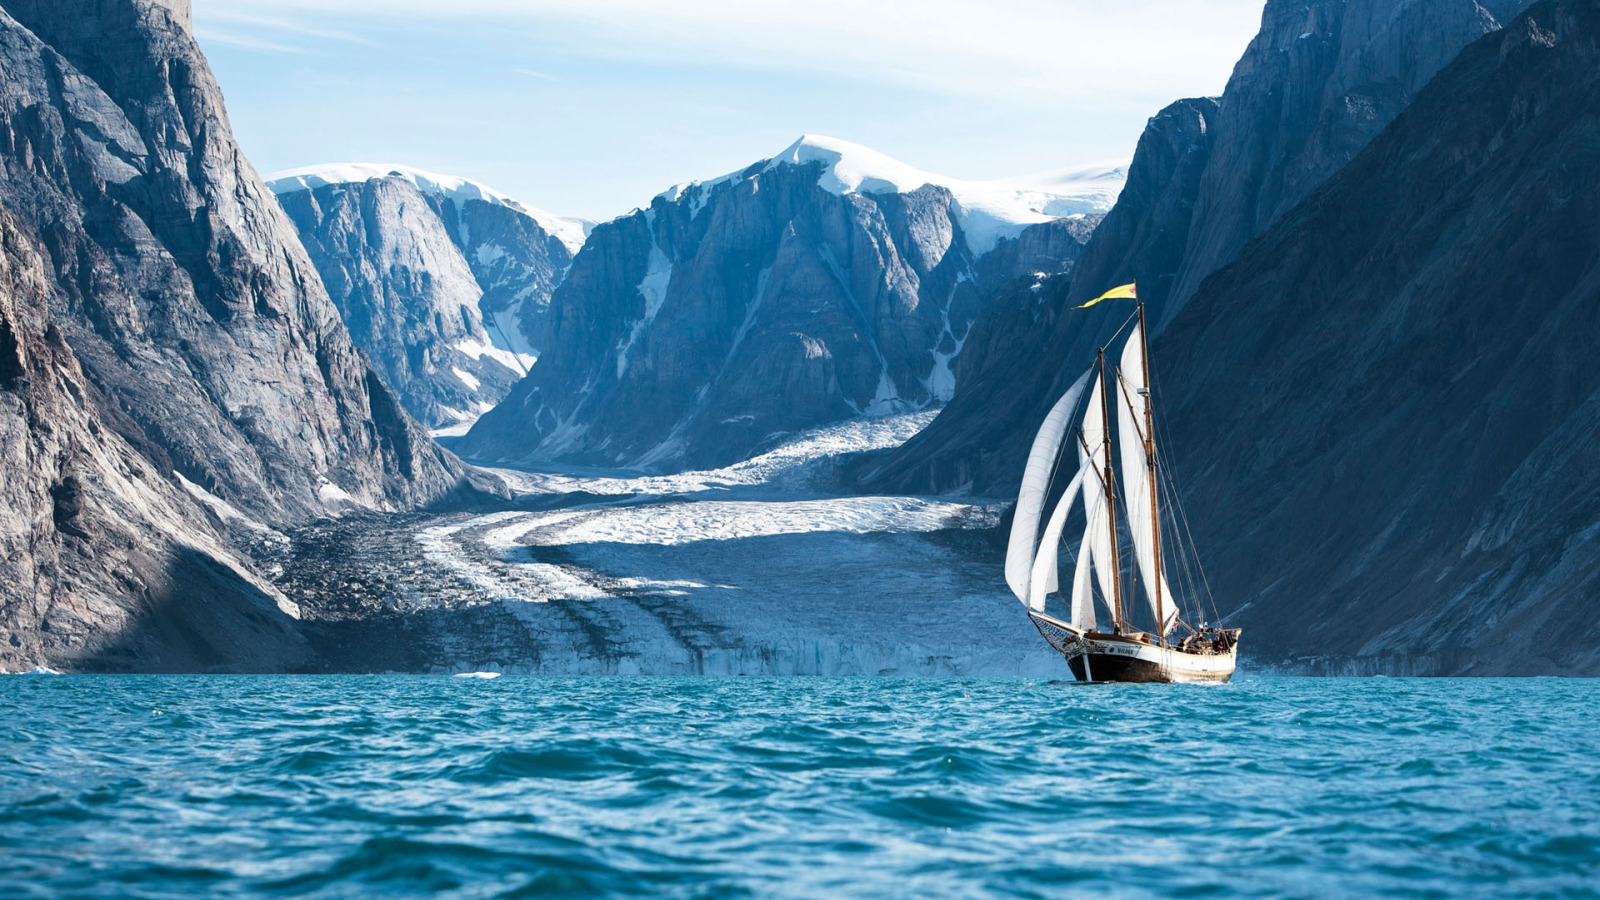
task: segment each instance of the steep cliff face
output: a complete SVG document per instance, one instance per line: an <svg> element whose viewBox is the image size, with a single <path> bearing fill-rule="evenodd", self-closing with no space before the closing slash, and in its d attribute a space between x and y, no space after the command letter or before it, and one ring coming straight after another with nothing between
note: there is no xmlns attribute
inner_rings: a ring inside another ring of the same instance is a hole
<svg viewBox="0 0 1600 900"><path fill-rule="evenodd" d="M1465 46L1527 5L1521 0L1480 3L1469 0L1269 0L1260 31L1238 63L1219 103L1207 110L1200 101L1185 101L1153 119L1134 161L1165 194L1126 193L1108 218L1118 226L1099 229L1069 277L1041 292L1043 313L1020 318L1001 304L996 320L978 326L993 336L973 349L967 363L973 375L924 435L866 472L868 487L938 491L968 483L981 491L1004 494L1014 489L1033 429L1061 386L1090 364L1117 311L1074 313L1070 309L1111 286L1136 280L1156 331L1180 309L1205 277L1232 259L1239 249L1344 165L1400 112L1428 79ZM1000 359L991 359L986 347L1000 349ZM1152 139L1152 132L1186 137ZM1165 121L1176 114L1187 126Z"/></svg>
<svg viewBox="0 0 1600 900"><path fill-rule="evenodd" d="M1172 432L1168 460L1189 490L1186 503L1220 603L1233 611L1259 657L1331 657L1355 671L1405 667L1436 672L1600 673L1600 633L1594 600L1600 589L1600 479L1592 465L1600 423L1600 372L1593 364L1600 305L1600 10L1592 3L1551 0L1466 49L1360 157L1208 280L1151 348Z"/></svg>
<svg viewBox="0 0 1600 900"><path fill-rule="evenodd" d="M531 374L463 439L461 451L476 458L523 461L551 458L668 468L721 464L750 455L786 433L854 416L913 410L948 400L954 386L953 367L990 286L1025 271L1059 271L1070 265L1093 221L1057 221L1016 188L943 181L846 142L807 137L776 157L715 181L682 186L656 198L649 208L596 228L554 297L549 350ZM1121 174L1112 169L1084 186L1081 202L1091 206Z"/></svg>
<svg viewBox="0 0 1600 900"><path fill-rule="evenodd" d="M311 167L271 176L267 182L290 217L357 345L373 359L408 411L433 428L460 432L506 395L512 384L529 370L544 345L550 299L583 239L587 223L556 217L529 208L474 182L397 166L348 164Z"/></svg>
<svg viewBox="0 0 1600 900"><path fill-rule="evenodd" d="M213 667L279 669L300 663L306 652L293 627L296 607L251 572L220 535L214 519L166 473L138 453L102 418L96 393L49 311L53 280L32 235L0 209L0 472L0 671L20 671L41 663L81 669L205 670Z"/></svg>
<svg viewBox="0 0 1600 900"><path fill-rule="evenodd" d="M284 217L229 136L218 91L187 29L187 3L138 0L5 0L0 5L0 361L0 532L6 575L0 587L0 668L45 664L84 669L281 669L305 658L290 605L235 553L224 533L235 528L255 532L356 506L389 509L424 503L463 488L467 470L430 443L355 349Z"/></svg>
<svg viewBox="0 0 1600 900"><path fill-rule="evenodd" d="M1293 207L1350 160L1409 104L1418 91L1467 44L1496 29L1527 6L1531 0L1504 0L1482 3L1472 0L1348 0L1338 3L1275 2L1265 6L1261 30L1232 73L1216 123L1219 138L1198 190L1194 212L1196 223L1160 321L1169 321L1210 273L1234 258L1243 245Z"/></svg>
<svg viewBox="0 0 1600 900"><path fill-rule="evenodd" d="M1082 372L1082 368L1040 366L1041 360L1092 360L1094 353L1126 319L1129 310L1118 304L1101 304L1086 310L1074 310L1069 295L1074 276L1068 271L1031 286L1012 286L977 319L956 373L959 388L953 401L928 428L885 458L862 460L857 477L873 489L915 491L973 486L1005 489L1019 479L1032 433L1058 395ZM1202 98L1176 102L1151 119L1142 135L1121 196L1090 237L1073 268L1099 271L1094 283L1125 284L1137 272L1174 272L1184 252L1195 195L1210 156L1212 127L1219 108L1216 100ZM1165 280L1140 280L1141 295L1157 296L1172 283L1170 274Z"/></svg>
<svg viewBox="0 0 1600 900"><path fill-rule="evenodd" d="M39 234L53 281L52 316L106 407L121 411L107 420L162 473L175 472L262 521L283 524L355 504L385 510L425 502L455 489L464 475L459 463L433 446L355 349L288 222L232 141L218 90L178 8L139 0L6 0L0 23L0 166L0 203Z"/></svg>

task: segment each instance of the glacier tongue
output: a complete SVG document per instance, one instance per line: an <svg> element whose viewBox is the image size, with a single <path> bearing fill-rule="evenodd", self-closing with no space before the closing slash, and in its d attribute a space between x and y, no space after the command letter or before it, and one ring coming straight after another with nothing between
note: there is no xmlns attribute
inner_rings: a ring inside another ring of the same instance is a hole
<svg viewBox="0 0 1600 900"><path fill-rule="evenodd" d="M492 647L468 640L442 667L547 673L865 675L1064 674L1063 665L1037 637L1017 604L1006 595L998 564L950 549L998 521L997 506L952 498L838 496L825 491L830 473L852 453L901 443L931 419L929 412L816 429L771 453L723 469L658 477L609 472L503 472L527 504L546 508L453 517L426 523L414 533L429 562L520 623L524 638Z"/></svg>

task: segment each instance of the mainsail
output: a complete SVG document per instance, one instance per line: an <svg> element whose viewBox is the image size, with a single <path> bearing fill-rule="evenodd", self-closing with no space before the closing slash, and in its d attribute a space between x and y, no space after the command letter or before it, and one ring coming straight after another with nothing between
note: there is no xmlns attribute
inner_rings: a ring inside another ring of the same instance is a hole
<svg viewBox="0 0 1600 900"><path fill-rule="evenodd" d="M1093 506L1093 511L1089 516L1076 564L1069 616L1071 624L1086 631L1094 629L1097 624L1090 578L1092 560L1099 535L1109 535L1104 518L1105 505L1102 492L1102 500ZM1097 561L1093 566L1094 571L1100 578L1103 590L1102 596L1109 605L1110 592L1107 563ZM1096 491L1092 488L1084 492L1086 501Z"/></svg>
<svg viewBox="0 0 1600 900"><path fill-rule="evenodd" d="M1085 372L1062 396L1052 408L1033 442L1018 497L1007 552L1005 570L1007 583L1021 602L1028 603L1037 547L1038 530L1055 463L1071 423L1073 413L1082 395L1090 372Z"/></svg>
<svg viewBox="0 0 1600 900"><path fill-rule="evenodd" d="M1148 451L1143 419L1149 383L1146 370L1143 325L1142 320L1134 329L1122 353L1115 401L1118 412L1118 444L1121 473L1119 484L1124 502L1138 570L1145 595L1164 635L1176 619L1178 612L1165 579L1160 580L1159 601L1154 587L1158 577L1152 470L1154 463L1153 450Z"/></svg>

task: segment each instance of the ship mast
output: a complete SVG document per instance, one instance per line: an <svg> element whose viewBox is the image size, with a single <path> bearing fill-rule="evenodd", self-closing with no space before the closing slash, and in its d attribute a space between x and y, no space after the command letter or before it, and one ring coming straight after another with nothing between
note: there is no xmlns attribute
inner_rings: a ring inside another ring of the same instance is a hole
<svg viewBox="0 0 1600 900"><path fill-rule="evenodd" d="M1138 305L1138 313L1144 383L1139 390L1144 399L1144 441L1150 489L1151 522L1154 554L1154 594L1157 617L1157 632L1164 647L1167 643L1162 585L1162 552L1158 498L1157 462L1154 438L1148 350L1148 336L1145 324L1144 306L1141 301Z"/></svg>
<svg viewBox="0 0 1600 900"><path fill-rule="evenodd" d="M1110 422L1105 371L1104 348L1098 351L1099 380L1103 427L1103 446L1105 453L1105 470L1104 484L1111 553L1111 567L1114 599L1113 604L1114 632L1120 634L1123 629L1122 587L1117 530L1115 483L1110 442Z"/></svg>

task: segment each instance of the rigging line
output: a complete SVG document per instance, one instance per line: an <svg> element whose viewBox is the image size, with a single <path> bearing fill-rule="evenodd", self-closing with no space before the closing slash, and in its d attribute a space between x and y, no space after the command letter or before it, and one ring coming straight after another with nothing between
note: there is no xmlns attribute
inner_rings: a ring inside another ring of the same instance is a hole
<svg viewBox="0 0 1600 900"><path fill-rule="evenodd" d="M1115 341L1128 326L1136 320L1138 315L1137 310L1134 311L1107 339L1099 349L1103 352Z"/></svg>
<svg viewBox="0 0 1600 900"><path fill-rule="evenodd" d="M1198 548L1192 539L1192 532L1188 527L1186 512L1178 486L1169 464L1165 472L1165 483L1171 503L1169 513L1175 532L1181 536L1188 535L1188 540L1178 540L1177 544L1187 555L1192 554L1195 566L1203 574L1203 566L1200 566Z"/></svg>
<svg viewBox="0 0 1600 900"><path fill-rule="evenodd" d="M1174 543L1187 559L1192 554L1194 566L1204 578L1203 566L1199 563L1198 547L1193 544L1192 534L1187 527L1187 519L1179 519L1183 509L1181 496L1177 488L1177 483L1170 464L1163 471L1170 504L1167 512L1175 533L1188 536L1188 540L1180 539ZM1190 589L1197 587L1193 580L1193 573L1188 572L1186 566L1184 573L1188 577ZM1214 599L1209 597L1209 587L1207 586L1208 598L1214 608ZM1166 443L1164 432L1161 439ZM1195 595L1199 596L1199 591L1195 591Z"/></svg>
<svg viewBox="0 0 1600 900"><path fill-rule="evenodd" d="M1221 617L1203 565L1200 561L1198 547L1194 540L1180 492L1177 489L1170 456L1165 467L1166 475L1170 483L1168 492L1181 523L1184 535L1195 558L1195 566L1205 589L1206 597L1212 608L1215 620L1220 623ZM1156 428L1161 431L1161 441L1164 446L1172 446L1166 436L1164 428L1160 423L1156 423ZM1156 392L1156 384L1152 373L1151 382L1152 393Z"/></svg>
<svg viewBox="0 0 1600 900"><path fill-rule="evenodd" d="M1219 622L1221 618L1203 566L1198 564L1198 548L1194 541L1187 517L1180 499L1174 504L1182 518L1181 523L1186 537L1197 558L1196 568L1204 585L1207 598L1213 610L1213 614Z"/></svg>
<svg viewBox="0 0 1600 900"><path fill-rule="evenodd" d="M1144 435L1144 429L1139 425L1140 411L1135 408L1127 390L1127 384L1119 367L1116 372L1119 388L1119 393L1122 397L1131 415L1135 433L1141 442L1148 440L1155 440L1155 435ZM1146 372L1147 378L1150 373ZM1166 441L1162 441L1163 446Z"/></svg>
<svg viewBox="0 0 1600 900"><path fill-rule="evenodd" d="M1178 591L1174 601L1178 606L1181 618L1183 611L1182 599L1192 598L1196 606L1195 612L1199 612L1198 590L1188 566L1188 556L1182 539L1164 545L1164 549L1170 548L1175 565L1167 570L1169 575L1176 569L1173 586ZM1164 524L1172 526L1172 533L1178 533L1176 518L1170 506L1163 506ZM1175 493L1170 478L1166 478L1163 483L1169 493ZM1179 618L1191 632L1196 631L1188 621Z"/></svg>
<svg viewBox="0 0 1600 900"><path fill-rule="evenodd" d="M1200 605L1201 590L1197 573L1199 562L1197 555L1185 540L1180 540L1175 542L1183 551L1185 559L1185 565L1184 576L1190 596L1194 598L1196 606ZM1171 515L1174 534L1182 534L1182 529L1174 510Z"/></svg>
<svg viewBox="0 0 1600 900"><path fill-rule="evenodd" d="M1178 559L1178 576L1181 580L1185 597L1192 598L1196 608L1195 612L1200 612L1200 593L1193 569L1198 568L1197 561L1190 553L1190 549L1182 539L1172 541L1175 555ZM1166 511L1168 521L1172 528L1172 533L1182 535L1175 511L1170 505ZM1167 484L1169 494L1175 494L1176 492L1169 477Z"/></svg>
<svg viewBox="0 0 1600 900"><path fill-rule="evenodd" d="M1148 594L1148 589L1143 581L1134 554L1119 557L1119 577L1125 577L1125 582L1133 597L1137 598L1141 593ZM1119 519L1117 540L1132 544L1132 533L1128 523L1124 520ZM1133 602L1125 617L1126 622L1137 624L1135 617L1141 609L1148 610L1148 604Z"/></svg>

